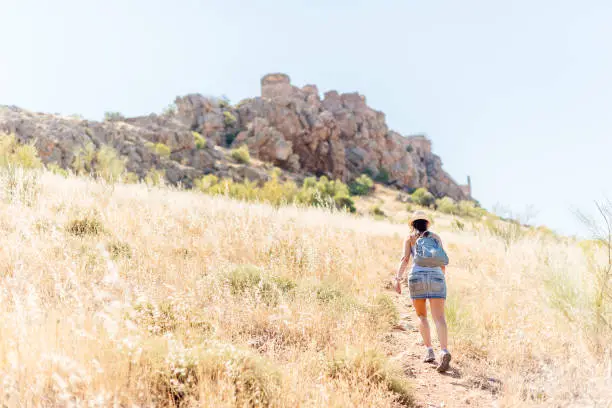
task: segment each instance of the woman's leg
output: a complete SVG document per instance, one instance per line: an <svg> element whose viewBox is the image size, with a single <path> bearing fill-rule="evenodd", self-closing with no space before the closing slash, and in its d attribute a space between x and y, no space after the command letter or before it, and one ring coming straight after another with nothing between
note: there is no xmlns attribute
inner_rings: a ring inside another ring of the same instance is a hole
<svg viewBox="0 0 612 408"><path fill-rule="evenodd" d="M445 299L433 298L430 300L430 304L432 317L435 323L440 344L442 350L447 350L448 342L447 326L445 318Z"/></svg>
<svg viewBox="0 0 612 408"><path fill-rule="evenodd" d="M431 335L427 317L426 299L412 299L412 302L418 317L420 321L419 325L419 329L424 342L426 347L431 347Z"/></svg>

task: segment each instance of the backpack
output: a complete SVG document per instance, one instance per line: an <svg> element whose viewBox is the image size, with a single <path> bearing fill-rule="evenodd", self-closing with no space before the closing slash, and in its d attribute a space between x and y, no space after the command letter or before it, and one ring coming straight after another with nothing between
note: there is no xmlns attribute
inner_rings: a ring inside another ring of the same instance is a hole
<svg viewBox="0 0 612 408"><path fill-rule="evenodd" d="M449 259L443 248L437 240L432 237L430 233L427 231L416 240L414 260L415 264L422 267L439 267L448 265Z"/></svg>

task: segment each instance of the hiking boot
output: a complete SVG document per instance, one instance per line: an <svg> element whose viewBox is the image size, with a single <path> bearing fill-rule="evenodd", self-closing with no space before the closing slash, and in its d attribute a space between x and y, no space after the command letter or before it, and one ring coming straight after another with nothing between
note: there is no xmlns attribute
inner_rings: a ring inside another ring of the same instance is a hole
<svg viewBox="0 0 612 408"><path fill-rule="evenodd" d="M448 352L442 352L440 360L440 363L437 368L437 371L441 373L445 372L449 369L451 358L451 354Z"/></svg>
<svg viewBox="0 0 612 408"><path fill-rule="evenodd" d="M428 348L424 359L423 361L426 363L430 363L435 361L435 356L434 352L432 348Z"/></svg>

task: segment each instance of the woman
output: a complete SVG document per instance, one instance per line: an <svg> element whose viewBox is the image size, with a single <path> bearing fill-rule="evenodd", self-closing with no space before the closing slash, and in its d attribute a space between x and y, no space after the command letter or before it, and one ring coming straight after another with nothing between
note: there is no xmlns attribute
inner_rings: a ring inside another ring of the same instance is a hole
<svg viewBox="0 0 612 408"><path fill-rule="evenodd" d="M425 345L427 349L424 361L429 363L435 361L435 356L432 346L430 328L427 317L426 301L429 300L432 316L435 323L441 348L440 362L437 369L440 373L448 370L451 358L447 348L447 328L444 311L446 294L445 267L423 267L413 263L408 279L410 293L413 305L420 320L419 329ZM401 283L405 270L409 263L410 257L414 257L417 240L426 234L437 241L441 247L442 242L439 236L428 231L431 221L425 212L416 211L409 221L412 228L412 234L405 240L403 256L400 263L395 280L395 290L401 294Z"/></svg>

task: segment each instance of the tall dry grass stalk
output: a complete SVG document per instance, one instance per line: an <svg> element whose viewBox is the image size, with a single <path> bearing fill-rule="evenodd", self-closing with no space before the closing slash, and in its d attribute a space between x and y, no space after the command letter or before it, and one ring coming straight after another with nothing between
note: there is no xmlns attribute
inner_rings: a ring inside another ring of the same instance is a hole
<svg viewBox="0 0 612 408"><path fill-rule="evenodd" d="M43 173L34 199L0 201L0 399L5 406L175 406L382 407L410 405L410 387L384 354L386 334L397 315L381 295L395 267L406 231L405 226L314 209L247 204L202 194L136 185L115 185ZM500 401L506 406L586 404L610 400L610 332L593 329L593 294L597 291L580 247L573 241L529 234L507 246L502 240L478 228L456 232L441 231L453 262L448 272L452 348L458 361L483 376L503 379Z"/></svg>

